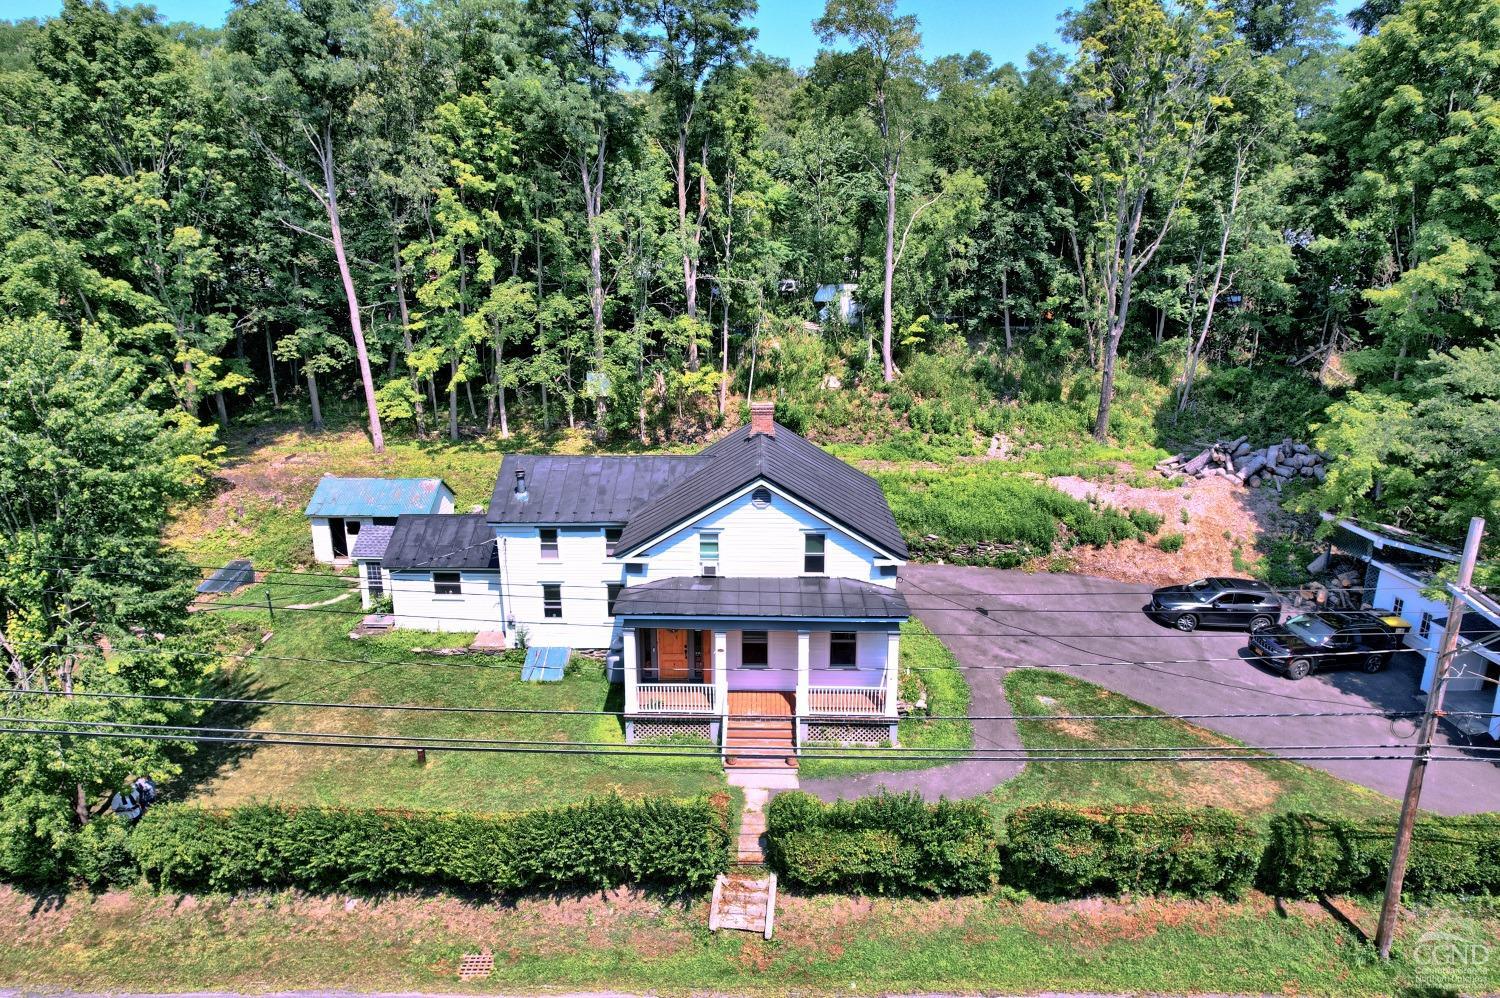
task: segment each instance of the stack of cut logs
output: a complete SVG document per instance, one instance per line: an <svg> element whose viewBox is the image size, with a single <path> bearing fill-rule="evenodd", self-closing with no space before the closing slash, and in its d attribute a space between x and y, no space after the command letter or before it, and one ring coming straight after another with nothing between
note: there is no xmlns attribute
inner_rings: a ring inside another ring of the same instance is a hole
<svg viewBox="0 0 1500 998"><path fill-rule="evenodd" d="M1288 438L1261 448L1252 448L1246 435L1233 440L1214 443L1194 456L1183 452L1154 466L1165 478L1180 475L1193 478L1223 477L1253 487L1274 486L1279 492L1285 484L1297 477L1314 479L1321 482L1326 476L1326 457L1306 444Z"/></svg>

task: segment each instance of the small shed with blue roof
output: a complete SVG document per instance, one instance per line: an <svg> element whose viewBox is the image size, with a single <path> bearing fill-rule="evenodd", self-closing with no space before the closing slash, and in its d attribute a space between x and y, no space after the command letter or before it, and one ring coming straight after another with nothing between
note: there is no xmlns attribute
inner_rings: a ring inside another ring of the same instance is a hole
<svg viewBox="0 0 1500 998"><path fill-rule="evenodd" d="M349 560L363 530L373 526L394 527L397 517L406 514L453 513L454 493L440 478L349 478L325 475L320 481L305 511L310 523L315 560L324 563L342 563Z"/></svg>

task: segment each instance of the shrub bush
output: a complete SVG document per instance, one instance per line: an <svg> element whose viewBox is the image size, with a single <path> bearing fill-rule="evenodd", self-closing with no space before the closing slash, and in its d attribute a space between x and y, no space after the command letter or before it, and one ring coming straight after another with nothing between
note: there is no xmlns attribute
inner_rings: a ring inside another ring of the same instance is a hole
<svg viewBox="0 0 1500 998"><path fill-rule="evenodd" d="M1394 843L1394 823L1383 821L1361 821L1294 813L1274 817L1262 867L1261 885L1268 891L1285 897L1305 897L1320 893L1353 894L1375 893L1383 889ZM1426 818L1416 821L1405 883L1406 890L1419 894L1454 893L1500 893L1500 815L1488 814L1458 817Z"/></svg>
<svg viewBox="0 0 1500 998"><path fill-rule="evenodd" d="M1143 509L1133 509L1128 514L1130 521L1142 534L1155 535L1166 520L1162 515Z"/></svg>
<svg viewBox="0 0 1500 998"><path fill-rule="evenodd" d="M1263 843L1258 833L1235 814L1216 808L1089 808L1045 803L1020 809L1008 815L1004 865L1008 881L1044 897L1075 897L1099 893L1183 894L1197 897L1217 894L1232 898L1241 895L1255 879Z"/></svg>
<svg viewBox="0 0 1500 998"><path fill-rule="evenodd" d="M995 837L989 818L979 806L963 802L924 803L914 794L877 796L826 806L806 793L792 792L776 796L767 811L767 858L788 883L818 889L858 890L886 894L965 894L985 891L993 885L998 859Z"/></svg>
<svg viewBox="0 0 1500 998"><path fill-rule="evenodd" d="M110 813L96 818L73 835L69 841L66 860L68 871L73 878L96 890L112 886L123 886L139 881L140 873L129 851L129 829L124 821Z"/></svg>
<svg viewBox="0 0 1500 998"><path fill-rule="evenodd" d="M1158 538L1157 543L1158 548L1164 552L1169 553L1175 553L1181 549L1185 541L1185 534L1173 531L1162 535Z"/></svg>
<svg viewBox="0 0 1500 998"><path fill-rule="evenodd" d="M138 824L129 840L130 851L146 879L167 889L220 891L293 887L316 891L438 888L520 891L566 887L599 888L628 883L684 891L701 890L727 867L728 829L724 812L705 799L683 803L661 800L632 803L606 797L588 804L509 817L440 813L285 807L256 805L218 812L183 806L157 807Z"/></svg>

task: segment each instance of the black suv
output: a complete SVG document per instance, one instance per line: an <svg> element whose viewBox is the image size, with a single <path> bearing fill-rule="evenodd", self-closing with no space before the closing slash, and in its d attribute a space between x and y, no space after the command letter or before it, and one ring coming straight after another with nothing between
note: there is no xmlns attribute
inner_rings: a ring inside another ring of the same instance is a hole
<svg viewBox="0 0 1500 998"><path fill-rule="evenodd" d="M1275 627L1257 632L1251 638L1249 650L1254 659L1297 681L1305 677L1314 669L1357 667L1368 673L1375 673L1386 669L1412 625L1402 618L1386 611L1364 610L1360 611L1324 611L1300 614Z"/></svg>
<svg viewBox="0 0 1500 998"><path fill-rule="evenodd" d="M1200 626L1218 626L1255 631L1275 625L1280 617L1281 603L1276 594L1264 583L1254 580L1218 577L1201 579L1181 586L1159 588L1153 592L1151 603L1147 610L1149 615L1184 632L1192 632Z"/></svg>

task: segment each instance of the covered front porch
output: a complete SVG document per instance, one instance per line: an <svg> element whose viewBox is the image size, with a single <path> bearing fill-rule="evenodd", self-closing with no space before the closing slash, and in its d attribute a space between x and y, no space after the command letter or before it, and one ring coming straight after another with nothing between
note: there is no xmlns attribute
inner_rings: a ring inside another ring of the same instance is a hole
<svg viewBox="0 0 1500 998"><path fill-rule="evenodd" d="M894 742L900 662L900 625L907 615L904 600L891 589L845 580L813 579L757 580L824 594L845 594L848 587L877 590L873 605L850 606L847 600L802 600L790 607L785 600L749 602L733 599L747 580L695 579L697 591L655 583L626 589L618 598L616 614L621 626L621 665L627 733L631 740L672 729L663 722L709 723L708 737L718 742L728 718L794 718L798 744L821 733L854 724L878 730L864 732L851 740ZM860 616L813 615L809 610L860 610Z"/></svg>

